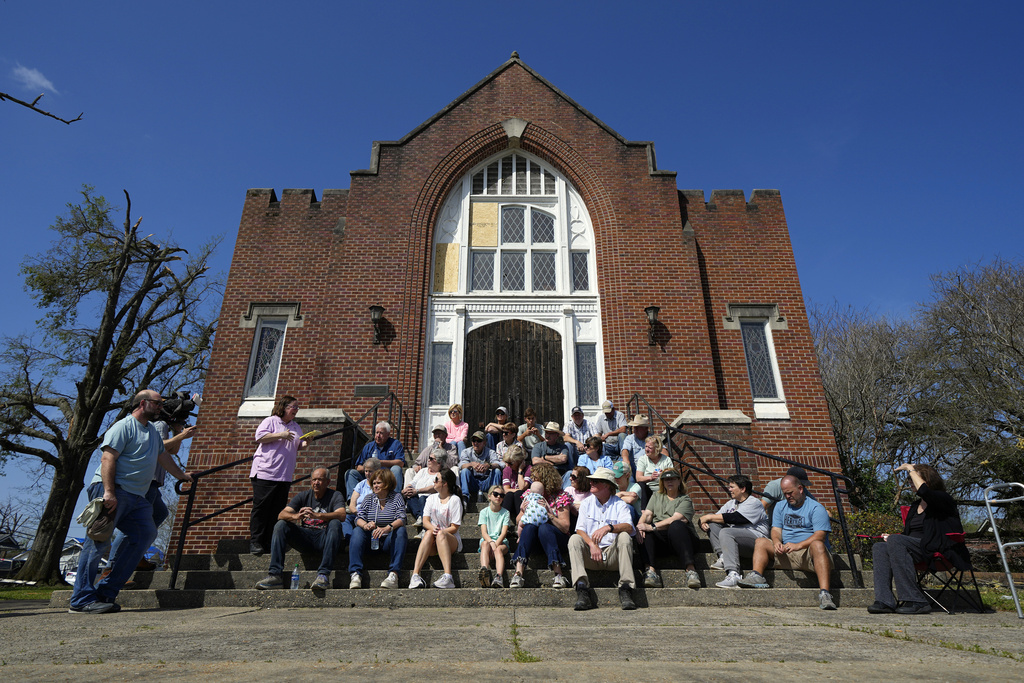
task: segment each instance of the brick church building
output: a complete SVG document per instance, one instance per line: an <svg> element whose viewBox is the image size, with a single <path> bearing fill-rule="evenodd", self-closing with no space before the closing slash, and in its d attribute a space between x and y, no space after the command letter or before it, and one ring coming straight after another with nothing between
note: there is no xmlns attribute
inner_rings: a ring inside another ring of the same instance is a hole
<svg viewBox="0 0 1024 683"><path fill-rule="evenodd" d="M300 398L299 421L328 432L361 415L389 391L403 407L395 428L407 449L418 452L451 403L463 403L471 427L491 420L499 404L520 424L526 407L534 407L541 421L565 424L571 407L579 404L590 418L608 398L620 409L637 393L668 423L835 472L840 469L779 191L755 189L747 200L742 190L679 190L675 172L658 169L653 142L628 141L513 55L510 59L399 141L373 142L370 168L352 171L348 190L250 189L246 195L188 470L197 471L252 455L254 430L285 392ZM202 479L193 517L251 496L247 464ZM248 537L247 504L202 524L188 535L187 552L210 552L220 539ZM307 474L312 464L337 462L344 446L341 436L319 440L301 453L296 475ZM761 485L784 472L785 466L743 452L743 468ZM732 450L705 451L705 463L718 463L726 476L734 471ZM699 510L727 498L708 485L709 496L693 499ZM372 322L370 307L383 307L379 321ZM657 307L656 322L649 321L647 307Z"/></svg>

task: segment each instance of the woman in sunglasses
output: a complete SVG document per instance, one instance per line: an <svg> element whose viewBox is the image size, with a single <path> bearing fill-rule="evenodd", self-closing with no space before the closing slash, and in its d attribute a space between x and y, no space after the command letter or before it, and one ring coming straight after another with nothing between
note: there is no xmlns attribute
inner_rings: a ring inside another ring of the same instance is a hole
<svg viewBox="0 0 1024 683"><path fill-rule="evenodd" d="M434 484L437 476L443 468L443 464L447 461L447 452L440 448L436 448L428 455L426 467L420 470L407 480L408 484L403 491L403 495L407 500L407 508L410 514L415 518L414 526L421 527L425 504L429 496L435 492Z"/></svg>
<svg viewBox="0 0 1024 683"><path fill-rule="evenodd" d="M462 522L463 506L455 474L451 469L445 468L435 476L434 488L435 492L426 499L423 515L423 533L417 553L409 588L424 588L426 584L419 572L429 557L436 554L440 557L444 574L431 584L436 588L444 589L456 587L452 574L452 554L462 550L462 540L459 534L459 528Z"/></svg>

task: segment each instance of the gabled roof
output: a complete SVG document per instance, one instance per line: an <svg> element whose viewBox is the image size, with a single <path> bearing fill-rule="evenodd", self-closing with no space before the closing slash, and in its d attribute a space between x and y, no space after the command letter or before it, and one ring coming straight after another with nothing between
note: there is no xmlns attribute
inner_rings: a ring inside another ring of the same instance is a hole
<svg viewBox="0 0 1024 683"><path fill-rule="evenodd" d="M647 147L650 173L660 175L675 175L675 171L658 171L654 151L654 143L650 141L629 141L522 61L517 51L513 51L509 59L477 83L464 92L441 110L418 126L397 141L373 141L370 167L366 169L354 170L349 173L355 175L376 175L378 171L380 147L404 145L443 116L456 107L506 70L517 64L553 92L625 146Z"/></svg>

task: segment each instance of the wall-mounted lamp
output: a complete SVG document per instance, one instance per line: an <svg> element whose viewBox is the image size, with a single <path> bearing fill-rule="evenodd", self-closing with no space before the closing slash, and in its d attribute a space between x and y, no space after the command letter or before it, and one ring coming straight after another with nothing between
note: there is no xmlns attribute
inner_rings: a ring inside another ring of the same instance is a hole
<svg viewBox="0 0 1024 683"><path fill-rule="evenodd" d="M379 305L374 305L369 307L371 320L374 328L374 344L378 346L381 342L381 323L385 309Z"/></svg>
<svg viewBox="0 0 1024 683"><path fill-rule="evenodd" d="M658 321L658 315L660 311L660 307L652 305L645 308L644 310L649 324L648 335L648 340L649 346L656 346L655 335L655 326Z"/></svg>

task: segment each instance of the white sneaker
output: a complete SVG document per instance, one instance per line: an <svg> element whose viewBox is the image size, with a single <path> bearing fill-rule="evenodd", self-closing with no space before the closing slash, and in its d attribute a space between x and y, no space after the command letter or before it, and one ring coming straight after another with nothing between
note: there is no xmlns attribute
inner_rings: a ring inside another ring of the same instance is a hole
<svg viewBox="0 0 1024 683"><path fill-rule="evenodd" d="M418 574L414 574L411 578L409 586L410 589L424 588L426 586L425 582L422 577Z"/></svg>
<svg viewBox="0 0 1024 683"><path fill-rule="evenodd" d="M451 589L456 588L453 578L450 574L443 574L441 577L433 582L433 587L440 589Z"/></svg>
<svg viewBox="0 0 1024 683"><path fill-rule="evenodd" d="M730 571L725 579L715 584L717 586L721 588L738 588L741 576L738 572Z"/></svg>
<svg viewBox="0 0 1024 683"><path fill-rule="evenodd" d="M552 586L555 589L569 588L570 584L569 580L562 574L557 574L554 578Z"/></svg>
<svg viewBox="0 0 1024 683"><path fill-rule="evenodd" d="M381 588L390 589L394 589L398 588L399 584L399 579L397 573L394 572L390 572L383 582L380 585Z"/></svg>
<svg viewBox="0 0 1024 683"><path fill-rule="evenodd" d="M710 569L717 570L725 570L724 563L724 559L719 556L715 562L709 566Z"/></svg>
<svg viewBox="0 0 1024 683"><path fill-rule="evenodd" d="M520 574L513 574L513 575L510 581L510 588L521 588L525 586L524 577Z"/></svg>
<svg viewBox="0 0 1024 683"><path fill-rule="evenodd" d="M361 576L358 572L353 572L350 577L349 589L359 589L362 587L362 583Z"/></svg>
<svg viewBox="0 0 1024 683"><path fill-rule="evenodd" d="M423 523L422 516L418 516L415 520L413 524L413 526L419 527L423 527Z"/></svg>

